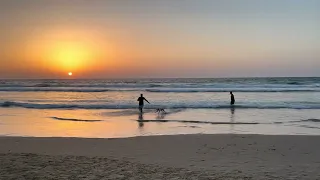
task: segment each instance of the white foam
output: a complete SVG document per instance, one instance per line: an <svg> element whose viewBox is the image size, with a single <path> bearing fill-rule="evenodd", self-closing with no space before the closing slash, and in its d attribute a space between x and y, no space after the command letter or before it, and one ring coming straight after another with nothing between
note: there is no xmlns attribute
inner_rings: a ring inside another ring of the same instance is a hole
<svg viewBox="0 0 320 180"><path fill-rule="evenodd" d="M241 109L320 109L320 103L302 103L298 102L294 103L284 103L280 104L264 103L256 104L258 103L252 103L247 103L237 104L233 106L225 103L213 104L194 103L194 104L179 103L173 104L166 104L148 105L144 107L147 109L155 109L161 106L167 109L228 109L232 108ZM0 103L0 107L20 107L24 108L43 109L136 109L138 105L134 104L42 104L22 102L7 101Z"/></svg>

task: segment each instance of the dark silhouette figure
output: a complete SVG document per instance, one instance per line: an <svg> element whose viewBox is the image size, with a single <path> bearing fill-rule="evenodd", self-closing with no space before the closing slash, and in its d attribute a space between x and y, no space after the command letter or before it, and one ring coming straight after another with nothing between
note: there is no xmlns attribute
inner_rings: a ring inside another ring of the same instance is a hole
<svg viewBox="0 0 320 180"><path fill-rule="evenodd" d="M139 107L140 113L143 113L144 101L146 101L150 104L148 100L142 96L144 95L142 93L141 96L136 100L139 101Z"/></svg>
<svg viewBox="0 0 320 180"><path fill-rule="evenodd" d="M232 92L230 92L231 97L231 101L230 104L233 105L234 105L235 101L235 100L234 96Z"/></svg>
<svg viewBox="0 0 320 180"><path fill-rule="evenodd" d="M157 108L156 111L156 113L160 114L161 113L166 113L164 109L162 108Z"/></svg>

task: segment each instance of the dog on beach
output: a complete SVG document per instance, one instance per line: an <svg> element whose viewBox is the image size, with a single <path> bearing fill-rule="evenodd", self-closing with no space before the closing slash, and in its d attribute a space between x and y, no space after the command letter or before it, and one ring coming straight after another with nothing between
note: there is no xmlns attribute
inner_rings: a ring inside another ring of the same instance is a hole
<svg viewBox="0 0 320 180"><path fill-rule="evenodd" d="M166 113L164 109L162 108L157 108L156 111L156 113L163 113L161 112Z"/></svg>

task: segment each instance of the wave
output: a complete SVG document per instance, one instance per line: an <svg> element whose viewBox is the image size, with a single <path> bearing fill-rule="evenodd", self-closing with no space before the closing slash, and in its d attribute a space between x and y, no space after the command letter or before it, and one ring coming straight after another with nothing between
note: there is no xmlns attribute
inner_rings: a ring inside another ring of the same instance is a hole
<svg viewBox="0 0 320 180"><path fill-rule="evenodd" d="M0 91L9 92L104 92L117 91L121 92L128 91L143 91L155 93L186 93L209 92L227 92L231 91L236 92L320 92L320 88L256 88L252 87L234 88L146 88L148 89L140 88L107 88L68 88L48 87L0 87Z"/></svg>
<svg viewBox="0 0 320 180"><path fill-rule="evenodd" d="M307 119L299 121L294 121L297 122L320 122L320 119L310 118L312 119Z"/></svg>
<svg viewBox="0 0 320 180"><path fill-rule="evenodd" d="M0 91L4 91L19 92L106 92L111 91L108 89L102 89L86 88L87 89L81 88L36 88L22 87L18 87L20 88L14 87L16 88L0 88Z"/></svg>
<svg viewBox="0 0 320 180"><path fill-rule="evenodd" d="M265 88L174 88L168 89L162 88L164 89L146 89L145 91L149 92L160 93L170 92L175 93L188 93L207 92L231 92L229 91L238 92L320 92L320 88L269 88L271 89Z"/></svg>
<svg viewBox="0 0 320 180"><path fill-rule="evenodd" d="M7 101L0 104L1 107L18 107L32 109L133 109L137 107L134 105L113 105L93 104L49 104L43 104L29 103L21 102Z"/></svg>
<svg viewBox="0 0 320 180"><path fill-rule="evenodd" d="M298 120L285 122L274 122L274 124L280 124L291 123L295 123L310 122L320 122L320 119L311 118L311 119Z"/></svg>
<svg viewBox="0 0 320 180"><path fill-rule="evenodd" d="M229 124L246 125L253 125L258 124L260 123L252 122L218 122L202 121L185 120L138 120L136 121L144 123L147 122L173 122L184 123L188 123L205 124L221 124L221 125L225 124Z"/></svg>
<svg viewBox="0 0 320 180"><path fill-rule="evenodd" d="M237 109L320 109L320 103L300 104L295 103L287 104L256 104L250 103L231 106L228 104L200 104L202 103L196 104L184 104L180 104L158 105L148 105L144 108L149 109L155 109L160 107L166 109L230 109L234 108ZM5 102L0 102L0 107L8 108L11 107L15 107L35 109L136 109L138 105L134 104L42 104L22 102L7 101Z"/></svg>
<svg viewBox="0 0 320 180"><path fill-rule="evenodd" d="M0 80L0 87L10 87L8 88L17 87L49 87L72 88L153 88L157 87L172 88L198 88L196 87L205 88L240 88L244 87L249 88L253 87L254 88L258 87L267 88L283 88L298 87L313 88L320 87L320 77L286 77L280 78L272 77L270 78L183 78L145 79L86 79L60 80L56 79L20 80Z"/></svg>
<svg viewBox="0 0 320 180"><path fill-rule="evenodd" d="M124 110L119 110L111 112L105 112L99 113L99 115L114 116L129 116L136 115L137 113L136 109L122 109ZM165 114L160 114L163 115L168 115L178 113L183 111L186 109L181 109L175 108L177 109L170 109L169 111L167 108ZM145 109L144 112L147 113L157 113L155 109Z"/></svg>
<svg viewBox="0 0 320 180"><path fill-rule="evenodd" d="M300 125L300 127L308 128L315 129L320 129L320 127L311 126L305 125Z"/></svg>
<svg viewBox="0 0 320 180"><path fill-rule="evenodd" d="M289 82L286 84L293 85L303 85L305 83L299 82Z"/></svg>
<svg viewBox="0 0 320 180"><path fill-rule="evenodd" d="M133 84L135 83L127 84L120 84L116 83L112 84L89 84L91 83L85 84L54 84L41 83L37 84L31 84L33 85L27 84L0 84L0 87L3 88L50 88L48 87L55 88L148 88L159 87L166 86L163 84Z"/></svg>
<svg viewBox="0 0 320 180"><path fill-rule="evenodd" d="M104 121L102 120L86 120L80 119L66 118L55 117L51 117L52 119L59 120L68 121L72 121L87 122L95 122Z"/></svg>

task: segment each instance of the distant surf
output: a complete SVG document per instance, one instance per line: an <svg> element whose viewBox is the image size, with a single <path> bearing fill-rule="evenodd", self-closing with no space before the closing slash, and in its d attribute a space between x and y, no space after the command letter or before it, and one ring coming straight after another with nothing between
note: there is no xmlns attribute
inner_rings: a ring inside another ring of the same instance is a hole
<svg viewBox="0 0 320 180"><path fill-rule="evenodd" d="M216 92L225 92L229 91L240 92L320 92L320 78L315 77L303 78L293 78L224 78L212 79L208 78L190 79L132 79L98 80L0 80L0 92L53 92L97 92L120 91L132 91L160 93L172 92L173 93Z"/></svg>
<svg viewBox="0 0 320 180"><path fill-rule="evenodd" d="M270 103L266 102L254 103L246 102L248 103L243 103L232 106L226 103L220 102L209 104L199 102L195 102L191 104L181 103L162 104L152 105L148 105L144 107L147 109L155 109L160 107L167 109L233 109L231 108L240 109L320 109L320 103L306 102L295 102L275 104ZM0 102L0 107L6 108L15 107L34 109L136 109L138 105L134 104L110 104L112 103L104 104L90 104L84 103L74 104L70 103L62 104L54 103L50 104L38 103L22 102L8 101Z"/></svg>
<svg viewBox="0 0 320 180"><path fill-rule="evenodd" d="M292 122L316 122L316 123L320 122L320 119L310 118L312 119L305 119L297 121L289 121Z"/></svg>
<svg viewBox="0 0 320 180"><path fill-rule="evenodd" d="M204 124L214 124L221 125L226 124L230 125L234 124L241 125L253 125L258 124L260 123L252 122L218 122L202 121L185 120L136 120L139 122L144 122L142 123L151 122L170 122L187 123Z"/></svg>
<svg viewBox="0 0 320 180"><path fill-rule="evenodd" d="M229 87L225 88L219 87L205 88L197 87L189 88L191 87L177 88L174 87L170 88L136 88L138 87L132 88L103 88L85 87L81 88L77 87L0 87L0 92L58 92L89 92L93 93L98 92L110 92L114 91L115 92L120 91L118 92L133 91L139 92L144 91L144 92L161 93L190 93L213 92L227 92L231 91L236 92L320 92L320 88L316 87L294 87L296 88L290 87L274 87L270 88L266 87L240 87L234 86L236 87Z"/></svg>

